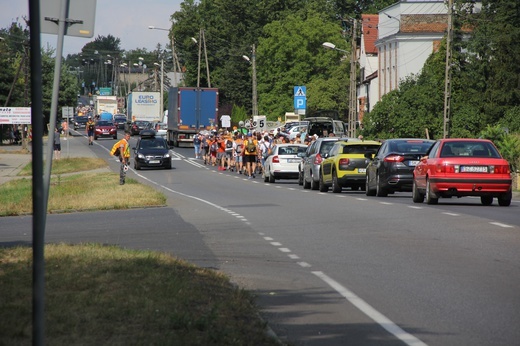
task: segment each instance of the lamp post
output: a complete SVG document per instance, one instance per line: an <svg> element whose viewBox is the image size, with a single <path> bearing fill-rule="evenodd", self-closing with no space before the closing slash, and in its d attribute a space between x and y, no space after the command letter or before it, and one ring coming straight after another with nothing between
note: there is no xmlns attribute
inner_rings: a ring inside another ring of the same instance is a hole
<svg viewBox="0 0 520 346"><path fill-rule="evenodd" d="M177 76L176 63L176 61L178 65L178 59L176 58L175 47L175 43L174 38L173 31L171 31L171 40L172 58L173 65L174 83L174 87L178 86L177 80ZM158 27L154 26L148 26L149 29L154 30L159 30L166 31L170 32L170 30L168 29ZM179 67L179 71L180 73L180 69Z"/></svg>
<svg viewBox="0 0 520 346"><path fill-rule="evenodd" d="M244 55L243 54L243 59L251 63L252 67L252 113L253 117L258 115L258 110L257 89L256 68L256 55L255 46L253 43L252 48L252 55L251 60L248 56Z"/></svg>
<svg viewBox="0 0 520 346"><path fill-rule="evenodd" d="M351 60L350 83L350 88L348 126L348 137L355 137L356 135L357 106L356 74L355 41L355 36L353 36L353 50L351 53ZM322 46L328 49L332 49L338 51L348 54L350 52L337 48L333 43L327 42L323 42ZM355 31L356 25L354 24L354 33ZM356 21L353 22L356 23L358 22Z"/></svg>
<svg viewBox="0 0 520 346"><path fill-rule="evenodd" d="M164 108L163 97L164 89L163 91L164 85L164 63L164 59L161 59L161 64L159 65L158 63L154 63L154 65L159 66L160 66L161 71L160 86L160 105L161 117L165 116L164 115ZM159 120L162 122L162 119Z"/></svg>

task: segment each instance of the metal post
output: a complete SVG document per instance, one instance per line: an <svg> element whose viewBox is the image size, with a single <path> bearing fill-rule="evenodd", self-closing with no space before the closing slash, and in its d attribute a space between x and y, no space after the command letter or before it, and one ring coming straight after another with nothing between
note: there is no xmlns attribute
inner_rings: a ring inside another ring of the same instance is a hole
<svg viewBox="0 0 520 346"><path fill-rule="evenodd" d="M164 59L161 59L161 69L160 88L160 105L161 117L160 121L162 122L163 121L164 113L164 104L163 100L164 88Z"/></svg>
<svg viewBox="0 0 520 346"><path fill-rule="evenodd" d="M356 73L357 72L356 55L357 48L356 43L357 21L356 19L353 19L353 23L351 49L351 55L350 78L350 101L348 122L349 126L349 132L348 130L349 137L355 137L356 135L357 106Z"/></svg>
<svg viewBox="0 0 520 346"><path fill-rule="evenodd" d="M252 47L252 84L253 82L252 89L252 110L253 116L258 116L258 108L257 93L257 89L256 68L256 55L255 44L253 44Z"/></svg>
<svg viewBox="0 0 520 346"><path fill-rule="evenodd" d="M450 110L451 100L451 62L452 58L451 49L451 43L453 34L452 19L452 14L453 0L448 0L448 19L447 34L446 51L445 74L445 88L443 126L443 138L449 137Z"/></svg>

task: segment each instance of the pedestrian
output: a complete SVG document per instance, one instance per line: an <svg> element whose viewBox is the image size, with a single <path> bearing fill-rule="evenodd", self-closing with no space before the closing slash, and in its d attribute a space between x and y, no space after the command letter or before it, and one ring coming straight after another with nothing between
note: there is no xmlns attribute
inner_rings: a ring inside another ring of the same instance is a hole
<svg viewBox="0 0 520 346"><path fill-rule="evenodd" d="M235 164L236 171L240 174L242 174L243 168L243 153L244 141L241 133L237 133L236 138L233 145L233 153Z"/></svg>
<svg viewBox="0 0 520 346"><path fill-rule="evenodd" d="M93 145L94 132L95 128L95 122L93 121L91 116L89 114L88 119L88 120L86 124L86 130L88 138L88 141L89 145Z"/></svg>
<svg viewBox="0 0 520 346"><path fill-rule="evenodd" d="M246 166L246 171L249 179L253 179L255 177L254 173L255 173L257 157L257 141L253 139L252 134L248 132L246 141L244 143L244 163Z"/></svg>
<svg viewBox="0 0 520 346"><path fill-rule="evenodd" d="M61 141L60 139L61 129L57 128L55 128L54 141L54 159L59 160L61 157Z"/></svg>
<svg viewBox="0 0 520 346"><path fill-rule="evenodd" d="M203 136L199 133L195 135L193 141L195 153L195 157L196 159L200 159L201 136Z"/></svg>
<svg viewBox="0 0 520 346"><path fill-rule="evenodd" d="M120 185L124 185L125 183L126 172L128 169L129 162L130 158L130 149L129 142L128 142L131 136L130 132L126 131L125 130L124 138L119 141L119 157L121 165L120 168Z"/></svg>

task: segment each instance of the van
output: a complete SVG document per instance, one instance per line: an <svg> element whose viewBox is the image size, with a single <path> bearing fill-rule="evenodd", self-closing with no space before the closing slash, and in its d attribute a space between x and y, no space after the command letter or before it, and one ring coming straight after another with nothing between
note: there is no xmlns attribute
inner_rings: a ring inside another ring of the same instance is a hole
<svg viewBox="0 0 520 346"><path fill-rule="evenodd" d="M306 134L309 136L318 135L318 137L328 137L332 133L337 137L342 137L347 135L347 127L344 122L339 120L335 120L329 117L309 117L302 120L304 121L308 121Z"/></svg>

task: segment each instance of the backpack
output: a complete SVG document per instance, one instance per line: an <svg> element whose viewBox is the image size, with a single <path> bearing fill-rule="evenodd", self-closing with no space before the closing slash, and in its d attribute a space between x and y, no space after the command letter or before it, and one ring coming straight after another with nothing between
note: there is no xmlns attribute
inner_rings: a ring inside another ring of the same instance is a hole
<svg viewBox="0 0 520 346"><path fill-rule="evenodd" d="M226 141L225 147L225 151L227 152L231 152L233 147L233 141L228 139Z"/></svg>
<svg viewBox="0 0 520 346"><path fill-rule="evenodd" d="M271 154L272 150L271 151L271 146L269 142L267 142L267 145L264 141L263 145L265 149L262 153L262 157L265 159Z"/></svg>
<svg viewBox="0 0 520 346"><path fill-rule="evenodd" d="M209 148L209 144L208 140L204 137L203 136L202 142L202 146L203 148L207 149Z"/></svg>
<svg viewBox="0 0 520 346"><path fill-rule="evenodd" d="M236 145L236 149L235 150L237 154L240 154L242 151L243 145L242 141L241 143L237 143Z"/></svg>
<svg viewBox="0 0 520 346"><path fill-rule="evenodd" d="M199 145L201 142L200 136L198 135L196 135L193 140L193 142L195 145Z"/></svg>
<svg viewBox="0 0 520 346"><path fill-rule="evenodd" d="M255 153L256 151L256 145L255 145L253 140L248 140L247 144L246 149L248 153Z"/></svg>
<svg viewBox="0 0 520 346"><path fill-rule="evenodd" d="M116 156L120 156L120 141L117 141L113 146L110 152L110 155Z"/></svg>
<svg viewBox="0 0 520 346"><path fill-rule="evenodd" d="M216 152L218 149L218 144L217 142L213 142L211 145L210 150L212 152Z"/></svg>

